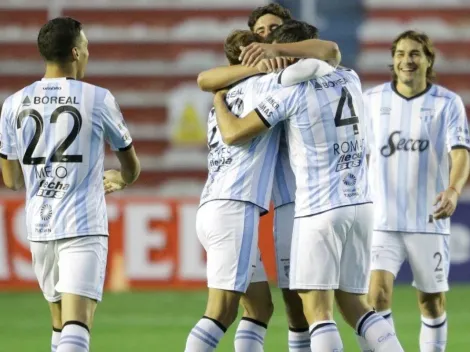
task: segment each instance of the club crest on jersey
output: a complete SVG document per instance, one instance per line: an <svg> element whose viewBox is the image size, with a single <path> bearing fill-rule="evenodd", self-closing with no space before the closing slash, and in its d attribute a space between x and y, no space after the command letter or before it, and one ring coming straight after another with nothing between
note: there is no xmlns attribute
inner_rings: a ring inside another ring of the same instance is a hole
<svg viewBox="0 0 470 352"><path fill-rule="evenodd" d="M429 108L421 108L420 115L420 119L425 123L430 123L434 117L435 111L435 109Z"/></svg>
<svg viewBox="0 0 470 352"><path fill-rule="evenodd" d="M390 115L391 113L391 108L389 107L382 107L380 110L380 115Z"/></svg>

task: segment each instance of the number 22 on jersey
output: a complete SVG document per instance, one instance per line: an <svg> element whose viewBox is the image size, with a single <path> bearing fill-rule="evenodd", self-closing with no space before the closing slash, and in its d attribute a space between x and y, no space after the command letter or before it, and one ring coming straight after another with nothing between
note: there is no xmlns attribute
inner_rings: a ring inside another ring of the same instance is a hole
<svg viewBox="0 0 470 352"><path fill-rule="evenodd" d="M81 129L82 123L82 117L79 111L74 107L66 104L55 109L51 115L50 120L50 124L56 124L60 116L66 114L70 114L73 119L73 126L70 133L60 145L56 146L54 152L52 153L50 161L54 163L81 163L83 159L82 155L66 155L64 154L77 137ZM17 129L21 129L23 125L23 120L28 117L31 117L35 123L35 132L26 150L22 160L24 165L40 165L46 163L46 156L33 157L34 152L44 131L44 119L38 111L33 109L25 109L20 112L17 117L16 126Z"/></svg>

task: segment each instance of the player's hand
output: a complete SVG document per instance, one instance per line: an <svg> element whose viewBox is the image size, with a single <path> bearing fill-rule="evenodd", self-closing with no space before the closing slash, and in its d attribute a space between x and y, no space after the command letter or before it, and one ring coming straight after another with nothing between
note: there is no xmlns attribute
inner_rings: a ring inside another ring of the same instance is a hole
<svg viewBox="0 0 470 352"><path fill-rule="evenodd" d="M269 59L277 57L279 53L278 52L274 44L256 43L252 43L245 47L241 47L240 62L241 60L242 65L246 66L255 67L263 59Z"/></svg>
<svg viewBox="0 0 470 352"><path fill-rule="evenodd" d="M456 208L458 200L458 195L457 191L451 188L449 188L437 195L434 205L435 206L439 204L439 207L435 211L433 215L435 219L444 219L450 217L454 212Z"/></svg>
<svg viewBox="0 0 470 352"><path fill-rule="evenodd" d="M104 185L105 194L109 194L124 189L127 185L122 179L122 177L120 171L114 170L106 170L104 173L103 181Z"/></svg>
<svg viewBox="0 0 470 352"><path fill-rule="evenodd" d="M213 104L217 104L221 102L225 102L226 95L228 91L227 89L224 89L217 91L214 96L213 102L215 103Z"/></svg>
<svg viewBox="0 0 470 352"><path fill-rule="evenodd" d="M275 57L277 58L269 59L262 59L256 66L259 72L262 73L266 73L279 72L286 68L290 64L288 58L282 57Z"/></svg>

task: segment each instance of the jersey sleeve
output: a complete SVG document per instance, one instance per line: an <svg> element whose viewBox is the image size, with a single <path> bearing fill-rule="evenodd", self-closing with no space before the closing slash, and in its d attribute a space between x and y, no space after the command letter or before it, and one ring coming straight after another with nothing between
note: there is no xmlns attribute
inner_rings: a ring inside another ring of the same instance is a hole
<svg viewBox="0 0 470 352"><path fill-rule="evenodd" d="M448 148L449 152L452 149L461 147L462 148L470 149L470 139L469 135L468 122L466 114L465 107L461 98L458 96L450 102L448 109L447 143Z"/></svg>
<svg viewBox="0 0 470 352"><path fill-rule="evenodd" d="M9 160L18 160L16 137L14 130L14 118L12 115L12 111L10 103L11 99L8 99L3 105L1 110L0 121L0 157Z"/></svg>
<svg viewBox="0 0 470 352"><path fill-rule="evenodd" d="M129 132L120 109L113 95L108 91L104 100L104 105L102 111L102 115L103 127L105 132L105 136L113 151L124 151L131 148L132 144L132 139Z"/></svg>
<svg viewBox="0 0 470 352"><path fill-rule="evenodd" d="M305 88L303 84L277 90L276 92L269 95L262 101L257 106L255 109L258 115L267 127L270 128L280 122L288 119L296 113L298 108L298 104L295 104L296 99L299 95L300 87Z"/></svg>
<svg viewBox="0 0 470 352"><path fill-rule="evenodd" d="M296 84L320 77L322 77L333 72L335 70L334 67L323 61L316 59L304 59L286 68L279 74L278 79L278 83L285 87L291 86Z"/></svg>

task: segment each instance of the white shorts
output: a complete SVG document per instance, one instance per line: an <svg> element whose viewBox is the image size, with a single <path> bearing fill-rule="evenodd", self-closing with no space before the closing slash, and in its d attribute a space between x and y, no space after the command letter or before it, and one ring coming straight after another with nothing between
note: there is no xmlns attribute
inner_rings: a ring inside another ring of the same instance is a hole
<svg viewBox="0 0 470 352"><path fill-rule="evenodd" d="M290 260L292 236L294 223L295 203L289 203L278 207L274 211L274 243L276 263L277 277L278 287L282 289L289 288L289 282Z"/></svg>
<svg viewBox="0 0 470 352"><path fill-rule="evenodd" d="M449 248L450 236L446 235L414 233L396 232L374 231L372 246L372 261L371 270L384 270L390 272L396 277L405 259L409 261L414 278L413 285L419 290L426 293L432 293L445 292L449 290L448 282L448 278L450 263L450 253Z"/></svg>
<svg viewBox="0 0 470 352"><path fill-rule="evenodd" d="M30 246L34 271L44 296L48 302L60 302L62 293L68 293L82 296L101 301L103 292L107 260L108 244L108 236L84 236L53 241L35 242L30 242Z"/></svg>
<svg viewBox="0 0 470 352"><path fill-rule="evenodd" d="M253 204L239 201L223 200L213 200L202 205L198 210L196 218L196 230L199 240L207 252L207 273L208 287L230 291L245 292L252 281L256 272L255 280L266 281L266 276L262 268L258 248L258 231L260 208ZM256 270L257 265L262 272Z"/></svg>
<svg viewBox="0 0 470 352"><path fill-rule="evenodd" d="M268 282L266 273L259 249L257 251L257 256L256 267L255 267L251 281L251 283L264 282Z"/></svg>
<svg viewBox="0 0 470 352"><path fill-rule="evenodd" d="M295 219L292 243L290 277L290 289L317 290L334 290L339 289L346 292L361 294L367 293L370 275L370 255L372 236L372 225L373 209L371 204L354 205L333 209L320 214Z"/></svg>

